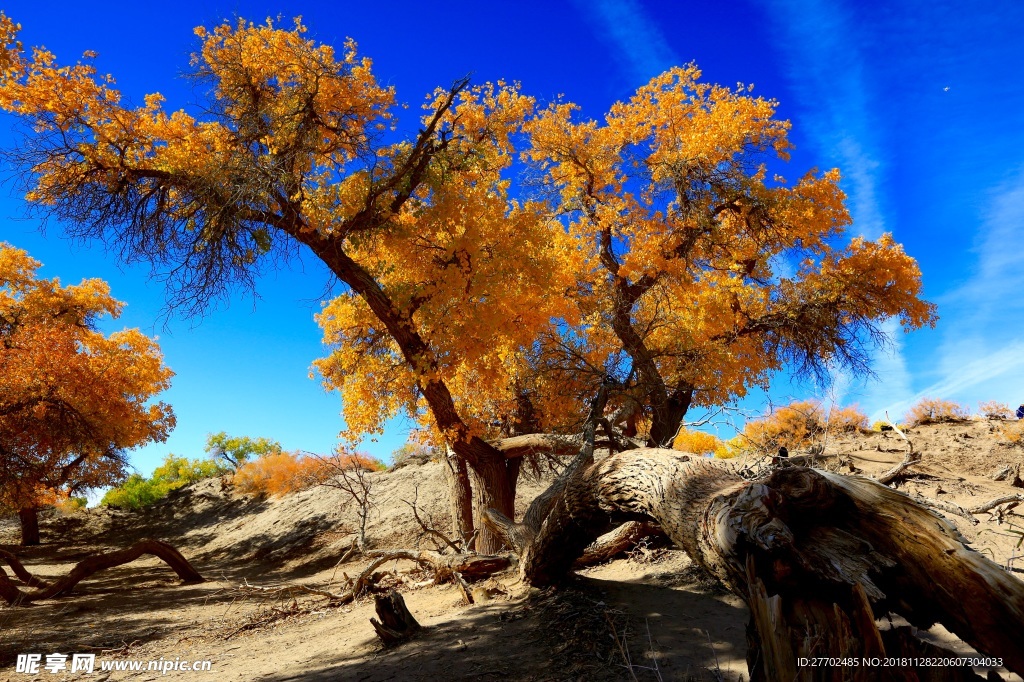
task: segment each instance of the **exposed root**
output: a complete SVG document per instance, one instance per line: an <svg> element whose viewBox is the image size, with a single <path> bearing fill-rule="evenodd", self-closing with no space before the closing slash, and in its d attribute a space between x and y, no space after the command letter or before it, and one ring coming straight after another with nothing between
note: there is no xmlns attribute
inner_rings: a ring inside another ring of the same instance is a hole
<svg viewBox="0 0 1024 682"><path fill-rule="evenodd" d="M92 555L78 563L67 575L51 584L34 577L27 571L13 555L6 553L4 558L21 580L29 586L38 585L35 590L26 592L18 588L0 567L0 596L10 605L25 605L32 602L68 594L80 581L102 570L131 562L146 554L156 556L164 561L186 583L204 582L204 578L198 573L177 549L166 543L154 540L143 540L126 549Z"/></svg>

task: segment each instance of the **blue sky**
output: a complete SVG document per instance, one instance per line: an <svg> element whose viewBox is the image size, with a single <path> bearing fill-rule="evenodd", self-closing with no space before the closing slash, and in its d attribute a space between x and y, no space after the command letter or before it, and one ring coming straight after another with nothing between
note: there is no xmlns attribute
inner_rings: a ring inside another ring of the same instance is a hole
<svg viewBox="0 0 1024 682"><path fill-rule="evenodd" d="M1024 4L1008 1L973 3L930 1L750 0L727 3L590 0L505 3L228 2L180 0L174 3L4 3L5 12L23 25L23 43L46 46L67 64L89 49L99 51L98 69L114 74L122 91L136 103L148 92L160 91L172 107L189 105L196 97L182 77L196 44L192 28L239 16L254 20L302 15L314 39L339 45L349 35L374 62L377 79L396 86L400 99L416 106L427 92L470 72L476 80L520 80L525 91L547 101L562 93L594 117L668 66L695 61L711 82L755 84L755 93L778 99L782 116L793 120L791 178L811 167L841 167L855 220L853 231L873 238L890 231L921 264L927 298L939 304L938 327L905 335L895 329L893 349L875 355L876 381L838 376L834 395L843 403L857 402L874 417L887 410L894 418L924 394L976 405L979 400L1024 403L1024 86L1024 42L1017 33L1024 22ZM26 249L45 264L43 275L73 282L91 276L106 278L128 309L116 326L132 326L159 337L168 363L178 375L164 398L174 406L179 424L169 441L134 452L135 467L147 474L167 452L198 457L207 433L219 431L276 438L286 447L321 452L330 450L340 429L340 399L309 378L309 363L324 352L312 316L326 297L327 271L311 256L262 279L257 301L240 295L199 321L163 316L163 288L142 269L122 268L98 245L76 245L63 240L59 223L40 234L6 168L0 170L0 238ZM363 449L384 459L405 440L405 426L399 422ZM814 388L782 383L775 397L810 395ZM0 145L10 145L12 120L0 116Z"/></svg>

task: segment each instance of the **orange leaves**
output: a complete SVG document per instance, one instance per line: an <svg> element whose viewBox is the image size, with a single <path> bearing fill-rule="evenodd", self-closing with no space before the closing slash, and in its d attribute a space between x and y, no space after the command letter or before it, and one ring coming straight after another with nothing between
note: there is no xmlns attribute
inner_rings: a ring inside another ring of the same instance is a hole
<svg viewBox="0 0 1024 682"><path fill-rule="evenodd" d="M651 433L665 445L689 406L728 403L787 364L819 373L831 361L861 370L868 361L863 339L879 337L882 319L898 316L907 330L934 322L934 306L920 300L920 271L890 236L837 248L850 221L837 171L809 172L793 185L769 176L768 164L788 159L790 122L776 119L777 103L738 88L703 83L695 65L668 70L610 109L603 119L585 119L574 104L561 101L535 113L535 101L515 84L458 85L427 97L420 131L393 141L395 93L375 81L370 61L359 56L352 41L339 51L309 39L300 21L291 29L239 21L197 31L202 45L192 64L214 93L203 120L180 111L168 114L158 94L134 110L87 63L61 69L47 52L26 53L16 41L16 27L3 17L0 104L37 127L27 154L34 185L28 199L52 209L78 237L103 235L131 247L131 255L169 264L188 302L205 301L234 281L250 284L261 257L299 242L314 251L350 289L318 315L330 355L314 364L328 387L341 389L349 437L380 430L385 420L401 411L430 426L423 399L448 433L484 435L513 420L525 401L544 411L537 423L570 423L586 394L609 373L631 382L630 391L652 417ZM535 167L528 200L512 196L513 165L519 158ZM141 339L123 342L146 356Z"/></svg>
<svg viewBox="0 0 1024 682"><path fill-rule="evenodd" d="M260 141L273 157L300 150L313 154L312 163L350 160L365 143L366 125L379 117L387 118L387 111L394 103L393 89L378 86L370 72L371 61L357 57L355 42L346 42L344 54L338 59L333 48L305 38L305 28L298 19L292 31L276 28L270 20L258 26L240 19L234 24L224 23L209 31L201 27L195 30L203 43L200 53L192 57L199 74L214 82L216 96L223 104L228 118L234 123L245 140Z"/></svg>
<svg viewBox="0 0 1024 682"><path fill-rule="evenodd" d="M234 485L240 492L253 495L267 494L277 496L304 489L317 484L340 470L362 469L368 471L382 471L385 467L381 462L367 455L360 453L341 453L325 458L289 452L276 452L266 454L239 467L233 478Z"/></svg>
<svg viewBox="0 0 1024 682"><path fill-rule="evenodd" d="M323 464L314 458L288 452L267 454L242 465L233 476L233 485L242 493L253 495L267 494L277 496L304 489L316 484L323 474Z"/></svg>
<svg viewBox="0 0 1024 682"><path fill-rule="evenodd" d="M921 399L910 408L902 420L909 426L916 426L926 424L967 420L970 416L970 412L966 407L952 401L927 397Z"/></svg>
<svg viewBox="0 0 1024 682"><path fill-rule="evenodd" d="M781 446L795 450L822 444L828 436L868 428L868 417L854 406L845 408L834 407L826 411L818 401L798 401L777 409L765 418L748 422L743 429L740 441L744 449L751 449L763 454L775 454Z"/></svg>
<svg viewBox="0 0 1024 682"><path fill-rule="evenodd" d="M123 451L153 440L164 441L175 422L169 405L149 402L153 396L168 387L172 372L164 366L157 344L136 330L126 330L106 336L94 329L97 318L103 315L117 316L123 304L110 297L108 285L100 280L86 280L76 286L61 286L58 280L39 280L34 274L39 265L23 251L0 242L0 453L7 483L0 490L0 503L8 505L31 504L41 490L58 491L69 488L86 488L110 484L123 475Z"/></svg>

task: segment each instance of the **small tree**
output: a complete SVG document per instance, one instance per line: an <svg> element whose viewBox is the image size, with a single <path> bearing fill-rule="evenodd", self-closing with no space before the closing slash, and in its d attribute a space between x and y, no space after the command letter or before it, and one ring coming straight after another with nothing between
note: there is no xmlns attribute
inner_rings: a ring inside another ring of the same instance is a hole
<svg viewBox="0 0 1024 682"><path fill-rule="evenodd" d="M108 284L95 278L76 285L63 287L57 279L47 280L35 276L40 263L13 246L0 242L0 507L18 511L22 526L22 544L39 544L37 507L91 488L113 484L123 480L127 463L125 451L148 442L165 440L175 421L169 405L149 402L153 396L167 388L172 372L164 366L157 344L135 329L104 335L96 329L98 319L105 315L117 318L123 305L110 296Z"/></svg>
<svg viewBox="0 0 1024 682"><path fill-rule="evenodd" d="M834 407L827 411L818 400L794 401L787 406L776 409L766 417L748 422L741 433L741 439L746 449L752 449L762 454L773 454L781 447L794 448L810 448L818 441L824 441L826 433L839 433L868 428L868 417L854 406L845 408Z"/></svg>
<svg viewBox="0 0 1024 682"><path fill-rule="evenodd" d="M970 411L964 406L952 401L925 397L912 406L904 417L903 421L910 426L947 422L962 421L970 417Z"/></svg>
<svg viewBox="0 0 1024 682"><path fill-rule="evenodd" d="M268 453L245 463L235 472L232 480L235 487L240 492L253 495L271 495L278 496L305 489L319 483L324 474L324 468L320 458L296 452L281 451Z"/></svg>
<svg viewBox="0 0 1024 682"><path fill-rule="evenodd" d="M988 419L996 419L1000 420L1011 419L1014 417L1014 410L1007 404L992 400L988 401L979 402L979 414Z"/></svg>
<svg viewBox="0 0 1024 682"><path fill-rule="evenodd" d="M369 516L375 505L372 500L372 493L376 478L372 474L386 468L381 462L367 455L359 453L351 454L338 452L329 457L316 457L322 466L322 474L319 479L319 485L340 491L343 495L342 508L354 506L358 521L356 546L361 553L367 549L366 529Z"/></svg>
<svg viewBox="0 0 1024 682"><path fill-rule="evenodd" d="M163 498L172 491L203 479L218 476L225 473L225 469L212 459L190 459L172 454L168 454L161 465L155 469L152 476L148 479L136 473L131 475L125 482L109 490L101 500L101 504L127 509L138 510Z"/></svg>
<svg viewBox="0 0 1024 682"><path fill-rule="evenodd" d="M204 450L214 460L221 460L232 470L237 470L252 458L272 454L279 454L283 452L282 446L276 441L264 437L253 439L245 436L237 437L230 437L224 431L214 434L209 434Z"/></svg>

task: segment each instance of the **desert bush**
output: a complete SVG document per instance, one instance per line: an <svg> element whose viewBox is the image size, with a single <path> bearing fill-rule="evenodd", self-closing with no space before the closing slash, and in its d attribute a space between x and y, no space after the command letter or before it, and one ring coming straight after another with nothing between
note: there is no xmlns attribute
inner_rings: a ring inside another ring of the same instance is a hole
<svg viewBox="0 0 1024 682"><path fill-rule="evenodd" d="M838 433L843 432L856 432L869 429L869 421L867 415L861 411L857 405L842 408L834 407L831 412L827 417L828 427L830 431Z"/></svg>
<svg viewBox="0 0 1024 682"><path fill-rule="evenodd" d="M233 484L239 492L252 495L267 494L277 496L311 487L321 483L339 468L378 471L386 469L386 465L374 458L362 453L346 453L323 457L283 451L269 453L247 462L238 468L233 477Z"/></svg>
<svg viewBox="0 0 1024 682"><path fill-rule="evenodd" d="M172 491L203 479L221 475L227 471L215 461L208 459L190 459L172 454L168 454L161 465L154 470L152 477L146 478L138 474L133 474L122 484L108 490L102 499L101 504L125 509L138 510L163 498Z"/></svg>
<svg viewBox="0 0 1024 682"><path fill-rule="evenodd" d="M985 401L979 403L979 414L988 419L1012 419L1015 415L1015 411L1009 405L995 401Z"/></svg>
<svg viewBox="0 0 1024 682"><path fill-rule="evenodd" d="M398 469L413 463L418 462L423 463L428 462L435 458L434 449L425 445L409 442L394 450L391 454L391 469Z"/></svg>
<svg viewBox="0 0 1024 682"><path fill-rule="evenodd" d="M1012 445L1024 445L1024 420L1016 421L1001 425L999 430L1001 439Z"/></svg>
<svg viewBox="0 0 1024 682"><path fill-rule="evenodd" d="M743 453L744 449L745 440L742 435L738 435L733 438L719 443L714 452L715 457L721 459L728 459L733 458Z"/></svg>
<svg viewBox="0 0 1024 682"><path fill-rule="evenodd" d="M713 455L723 444L721 440L712 434L700 431L693 431L681 428L677 434L673 442L673 448L680 451L705 456Z"/></svg>
<svg viewBox="0 0 1024 682"><path fill-rule="evenodd" d="M961 421L968 419L971 414L967 408L955 402L941 399L929 398L921 398L904 416L903 421L910 426L915 426L934 423Z"/></svg>
<svg viewBox="0 0 1024 682"><path fill-rule="evenodd" d="M124 483L107 491L101 501L102 505L137 511L144 507L149 505L164 497L170 492L171 488L168 483L147 478L135 473L130 475Z"/></svg>
<svg viewBox="0 0 1024 682"><path fill-rule="evenodd" d="M86 508L87 504L87 497L69 497L61 500L55 504L55 508L62 513L72 513Z"/></svg>
<svg viewBox="0 0 1024 682"><path fill-rule="evenodd" d="M765 418L747 422L740 436L738 447L743 450L763 454L774 454L782 446L792 449L809 448L817 441L822 440L826 432L833 433L855 431L868 428L868 417L856 407L834 408L829 412L817 400L795 401L787 406L779 408Z"/></svg>

